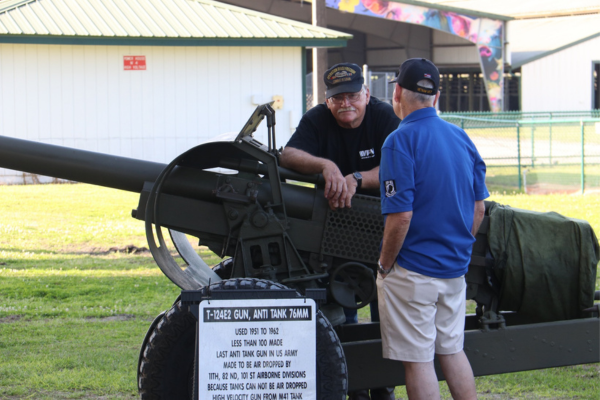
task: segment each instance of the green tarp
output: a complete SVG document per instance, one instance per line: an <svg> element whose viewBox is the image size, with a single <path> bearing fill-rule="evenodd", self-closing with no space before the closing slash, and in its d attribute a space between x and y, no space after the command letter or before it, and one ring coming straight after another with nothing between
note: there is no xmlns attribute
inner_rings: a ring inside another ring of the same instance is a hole
<svg viewBox="0 0 600 400"><path fill-rule="evenodd" d="M593 307L596 275L600 252L597 237L588 222L569 218L554 212L541 213L513 208L492 202L488 207L490 218L490 228L488 234L488 242L495 261L494 271L500 282L499 311L515 311L529 318L534 322L541 322L565 320L583 317L582 309Z"/></svg>

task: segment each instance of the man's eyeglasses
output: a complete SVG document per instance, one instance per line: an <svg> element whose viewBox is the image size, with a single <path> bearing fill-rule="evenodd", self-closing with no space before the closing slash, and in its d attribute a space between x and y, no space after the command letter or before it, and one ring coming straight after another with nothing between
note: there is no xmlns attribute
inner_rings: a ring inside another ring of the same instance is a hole
<svg viewBox="0 0 600 400"><path fill-rule="evenodd" d="M365 90L361 90L361 91L353 93L341 94L335 95L330 97L329 100L330 100L335 104L342 104L344 101L346 97L350 103L354 103L358 101L361 97L361 96L364 91Z"/></svg>

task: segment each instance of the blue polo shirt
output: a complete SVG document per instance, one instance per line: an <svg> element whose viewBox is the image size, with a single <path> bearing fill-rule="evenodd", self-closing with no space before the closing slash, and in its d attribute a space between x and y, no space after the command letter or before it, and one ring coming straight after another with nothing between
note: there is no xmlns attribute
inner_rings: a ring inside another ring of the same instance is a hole
<svg viewBox="0 0 600 400"><path fill-rule="evenodd" d="M409 270L428 276L447 279L463 276L467 271L475 238L470 233L474 217L474 202L489 197L485 182L486 167L474 144L463 130L439 118L434 108L425 108L410 113L400 124L398 128L388 136L383 145L380 168L381 198L382 214L388 214L411 211L413 215L407 235L397 259L399 265Z"/></svg>

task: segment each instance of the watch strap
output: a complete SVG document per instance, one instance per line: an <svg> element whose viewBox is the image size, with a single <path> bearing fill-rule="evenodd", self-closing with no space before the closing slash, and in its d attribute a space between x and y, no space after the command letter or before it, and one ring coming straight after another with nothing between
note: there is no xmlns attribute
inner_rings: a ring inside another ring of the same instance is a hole
<svg viewBox="0 0 600 400"><path fill-rule="evenodd" d="M362 174L359 172L355 172L354 171L353 176L357 183L357 190L361 188L362 184Z"/></svg>
<svg viewBox="0 0 600 400"><path fill-rule="evenodd" d="M382 274L386 274L390 273L393 268L393 266L388 269L385 269L382 265L380 261L378 259L378 271Z"/></svg>

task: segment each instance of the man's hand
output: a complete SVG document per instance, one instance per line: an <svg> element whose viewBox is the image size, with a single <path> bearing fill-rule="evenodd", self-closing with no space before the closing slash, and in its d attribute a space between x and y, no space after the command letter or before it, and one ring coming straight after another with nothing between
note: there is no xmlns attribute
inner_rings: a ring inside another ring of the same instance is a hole
<svg viewBox="0 0 600 400"><path fill-rule="evenodd" d="M357 183L351 173L344 177L338 167L333 161L318 157L313 156L301 150L291 147L286 147L280 157L280 166L292 169L304 174L315 174L319 173L323 175L325 181L324 196L328 199L330 208L334 210L338 208L351 207L351 200L356 192ZM363 179L362 188L377 188L379 184L378 177L379 166L370 171L362 172Z"/></svg>
<svg viewBox="0 0 600 400"><path fill-rule="evenodd" d="M344 207L351 208L351 201L357 190L358 184L356 180L352 174L347 174L345 178L347 189L344 197L340 195L339 207ZM331 208L331 203L330 206Z"/></svg>
<svg viewBox="0 0 600 400"><path fill-rule="evenodd" d="M380 270L378 271L379 275L383 278L381 279L385 279L389 274L392 271L393 267L393 266L386 270L387 272L384 273L384 272Z"/></svg>
<svg viewBox="0 0 600 400"><path fill-rule="evenodd" d="M343 176L335 163L328 161L325 165L322 171L322 174L325 180L324 196L328 199L330 207L333 210L340 207L345 207L348 190L348 186L347 179Z"/></svg>

